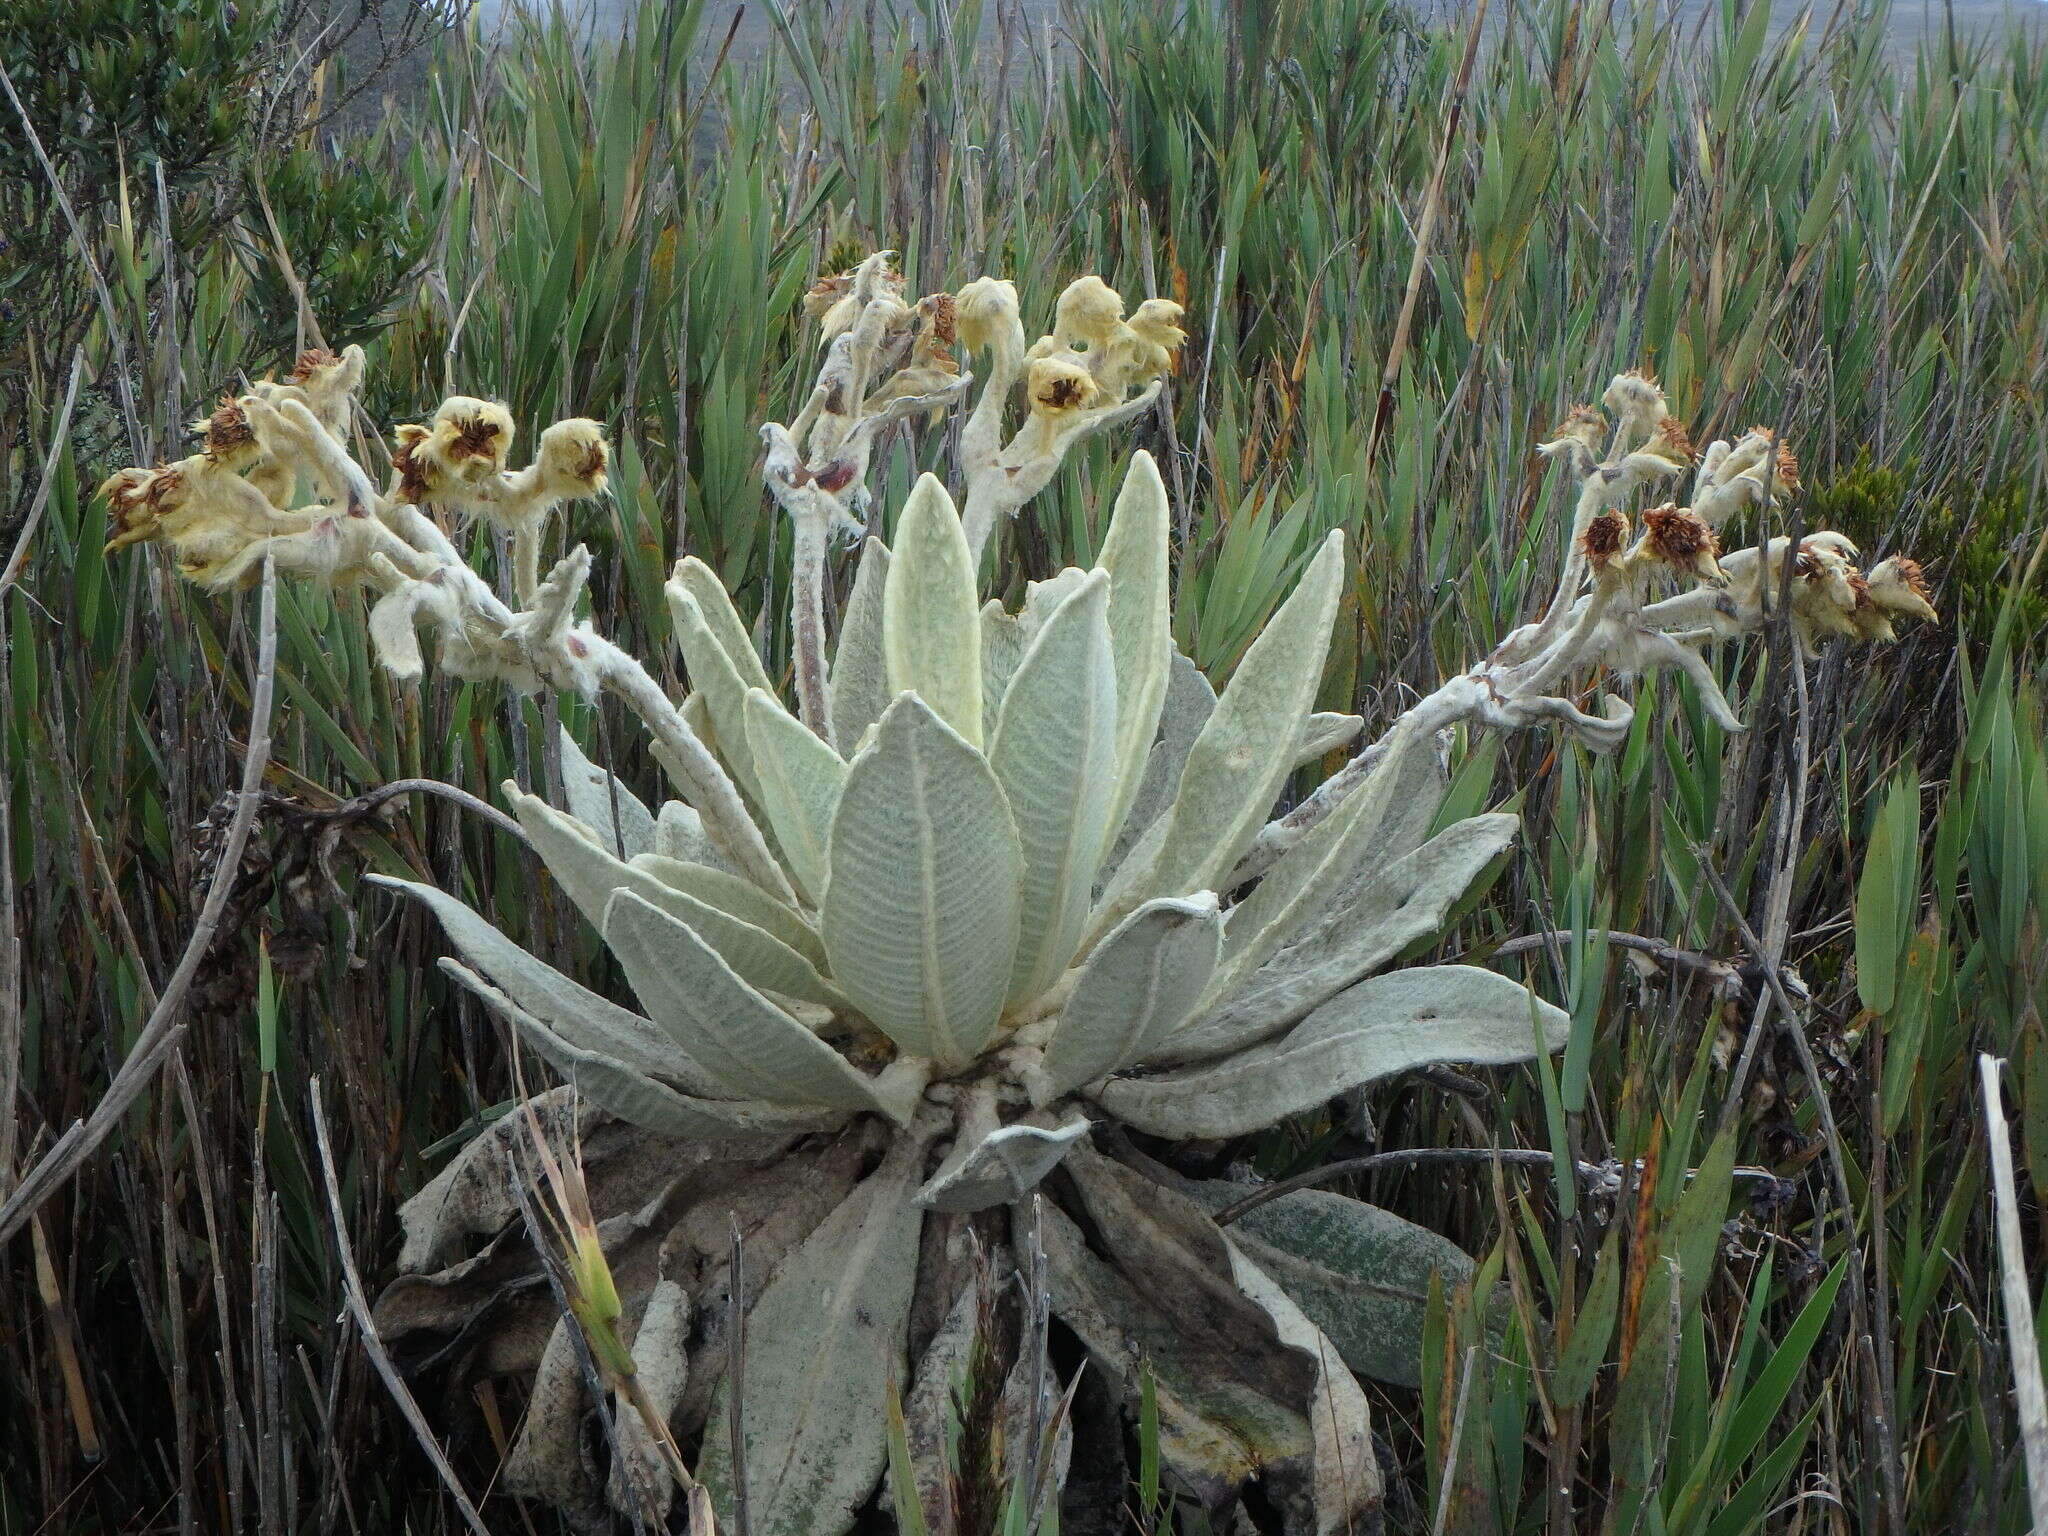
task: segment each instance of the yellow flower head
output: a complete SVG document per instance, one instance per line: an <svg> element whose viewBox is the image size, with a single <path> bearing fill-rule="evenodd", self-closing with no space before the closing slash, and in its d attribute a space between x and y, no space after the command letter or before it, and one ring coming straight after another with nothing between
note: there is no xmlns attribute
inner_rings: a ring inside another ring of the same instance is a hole
<svg viewBox="0 0 2048 1536"><path fill-rule="evenodd" d="M454 396L445 400L437 410L426 438L413 452L427 463L431 476L460 487L475 486L503 471L516 429L506 408L498 403L471 397Z"/></svg>
<svg viewBox="0 0 2048 1536"><path fill-rule="evenodd" d="M1572 407L1562 422L1553 429L1548 439L1537 444L1537 451L1547 457L1569 453L1583 465L1589 465L1597 461L1602 450L1607 432L1607 420L1600 411L1589 405L1580 404Z"/></svg>
<svg viewBox="0 0 2048 1536"><path fill-rule="evenodd" d="M1171 365L1171 354L1177 353L1189 339L1181 324L1185 312L1183 306L1173 300L1155 297L1144 301L1130 317L1128 325L1139 338L1169 354L1167 367Z"/></svg>
<svg viewBox="0 0 2048 1536"><path fill-rule="evenodd" d="M900 299L905 287L905 275L883 263L862 274L868 263L861 267L823 278L804 295L803 308L806 317L820 321L823 340L829 343L850 328L858 319L867 301L880 297Z"/></svg>
<svg viewBox="0 0 2048 1536"><path fill-rule="evenodd" d="M1858 607L1857 581L1861 578L1851 562L1854 547L1844 538L1822 534L1802 540L1796 560L1793 599L1794 618L1808 644L1820 634L1854 638L1860 633L1852 616Z"/></svg>
<svg viewBox="0 0 2048 1536"><path fill-rule="evenodd" d="M1655 378L1640 370L1630 370L1614 377L1602 397L1602 403L1640 435L1647 437L1655 433L1661 421L1669 415L1668 401Z"/></svg>
<svg viewBox="0 0 2048 1536"><path fill-rule="evenodd" d="M1122 298L1098 276L1091 275L1076 279L1063 291L1056 305L1053 334L1059 346L1069 350L1108 347L1121 326L1124 306Z"/></svg>
<svg viewBox="0 0 2048 1536"><path fill-rule="evenodd" d="M1027 373L1027 385L1033 415L1051 418L1063 417L1086 408L1094 403L1099 391L1096 381L1084 366L1057 357L1042 357L1032 362Z"/></svg>
<svg viewBox="0 0 2048 1536"><path fill-rule="evenodd" d="M572 418L555 423L541 433L536 459L537 477L543 494L564 499L602 495L608 483L609 448L602 423L586 418Z"/></svg>
<svg viewBox="0 0 2048 1536"><path fill-rule="evenodd" d="M968 284L954 296L955 329L960 344L971 353L993 344L1000 334L1018 325L1019 304L1016 286L1010 281L983 276Z"/></svg>
<svg viewBox="0 0 2048 1536"><path fill-rule="evenodd" d="M1128 323L1116 322L1098 360L1092 353L1089 358L1103 387L1120 399L1134 388L1145 387L1172 369L1176 353L1187 337L1178 324L1183 312L1181 306L1171 300L1157 298L1144 301Z"/></svg>

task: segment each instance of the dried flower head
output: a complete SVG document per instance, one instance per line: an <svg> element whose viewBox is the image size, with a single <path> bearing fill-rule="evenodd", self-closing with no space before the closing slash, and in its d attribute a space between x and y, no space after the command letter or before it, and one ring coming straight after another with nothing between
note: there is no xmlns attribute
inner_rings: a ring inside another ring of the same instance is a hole
<svg viewBox="0 0 2048 1536"><path fill-rule="evenodd" d="M1847 536L1835 530L1819 530L1805 536L1801 544L1802 551L1809 552L1819 551L1838 558L1845 564L1852 565L1860 558L1860 550Z"/></svg>
<svg viewBox="0 0 2048 1536"><path fill-rule="evenodd" d="M1667 460L1680 469L1690 467L1696 457L1694 448L1686 428L1677 418L1667 415L1660 419L1656 429L1641 451Z"/></svg>
<svg viewBox="0 0 2048 1536"><path fill-rule="evenodd" d="M1608 508L1591 518L1581 536L1581 544L1590 565L1596 573L1605 571L1621 551L1629 533L1629 521L1625 514L1615 508Z"/></svg>
<svg viewBox="0 0 2048 1536"><path fill-rule="evenodd" d="M1608 434L1607 418L1600 410L1580 403L1570 408L1565 417L1534 449L1542 456L1553 459L1563 457L1574 473L1584 474L1598 462Z"/></svg>
<svg viewBox="0 0 2048 1536"><path fill-rule="evenodd" d="M1602 397L1602 403L1639 436L1647 437L1655 432L1659 423L1669 415L1668 402L1656 379L1640 369L1634 369L1614 376Z"/></svg>
<svg viewBox="0 0 2048 1536"><path fill-rule="evenodd" d="M852 290L854 274L850 270L821 277L805 294L801 302L802 310L807 319L820 320Z"/></svg>
<svg viewBox="0 0 2048 1536"><path fill-rule="evenodd" d="M103 547L106 553L157 537L161 519L182 501L185 475L180 467L160 464L151 469L125 468L104 480L97 491L108 503L114 534Z"/></svg>
<svg viewBox="0 0 2048 1536"><path fill-rule="evenodd" d="M364 376L366 361L362 347L352 344L338 354L321 349L310 349L299 354L292 370L282 382L267 378L254 384L251 391L257 398L276 406L291 400L306 407L330 434L339 440L347 434L353 398Z"/></svg>
<svg viewBox="0 0 2048 1536"><path fill-rule="evenodd" d="M234 467L244 465L258 453L256 437L245 412L232 393L223 393L213 414L205 420L194 424L196 430L203 434L203 451L209 462Z"/></svg>
<svg viewBox="0 0 2048 1536"><path fill-rule="evenodd" d="M393 431L396 444L389 463L397 475L391 495L397 500L411 505L421 505L431 500L434 494L430 468L418 451L430 435L429 428L418 424L401 424Z"/></svg>
<svg viewBox="0 0 2048 1536"><path fill-rule="evenodd" d="M323 348L313 348L301 352L295 361L293 369L287 374L285 382L293 384L305 384L318 374L336 365L341 360L332 352Z"/></svg>
<svg viewBox="0 0 2048 1536"><path fill-rule="evenodd" d="M1931 600L1931 592L1920 563L1906 556L1892 556L1881 562L1867 574L1868 594L1873 604L1887 612L1909 615L1932 623L1939 618Z"/></svg>
<svg viewBox="0 0 2048 1536"><path fill-rule="evenodd" d="M951 347L957 344L957 304L953 295L942 292L929 295L920 300L916 308L919 321L920 336L928 339L934 347Z"/></svg>
<svg viewBox="0 0 2048 1536"><path fill-rule="evenodd" d="M333 576L332 562L293 560L297 547L290 541L321 521L335 521L335 513L325 505L295 512L280 512L254 484L233 469L216 463L202 453L169 465L121 470L102 484L114 532L104 548L109 552L140 542L160 542L172 550L180 574L213 590L246 584L256 576L263 552L276 545L282 569L326 579Z"/></svg>
<svg viewBox="0 0 2048 1536"><path fill-rule="evenodd" d="M1720 544L1712 529L1690 509L1668 504L1643 512L1644 534L1635 551L1631 551L1631 563L1648 558L1693 575L1702 581L1719 584L1726 579L1718 563Z"/></svg>
<svg viewBox="0 0 2048 1536"><path fill-rule="evenodd" d="M1775 489L1778 495L1789 495L1797 491L1800 484L1798 459L1790 446L1781 443L1777 446L1774 457L1775 471Z"/></svg>

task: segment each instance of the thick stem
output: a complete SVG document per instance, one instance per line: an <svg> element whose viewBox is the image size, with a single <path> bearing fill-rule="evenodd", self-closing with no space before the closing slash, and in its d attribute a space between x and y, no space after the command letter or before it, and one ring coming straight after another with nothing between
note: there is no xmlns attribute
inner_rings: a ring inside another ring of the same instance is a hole
<svg viewBox="0 0 2048 1536"><path fill-rule="evenodd" d="M823 592L826 576L828 534L821 510L808 510L795 515L791 619L794 668L800 720L821 738L831 742L830 696L825 651Z"/></svg>
<svg viewBox="0 0 2048 1536"><path fill-rule="evenodd" d="M962 472L970 484L994 464L1000 453L1006 406L1023 368L1025 344L1021 326L1013 317L989 343L990 363L982 391L960 434L959 459Z"/></svg>
<svg viewBox="0 0 2048 1536"><path fill-rule="evenodd" d="M1582 542L1587 526L1602 507L1600 468L1596 467L1587 477L1576 505L1558 583L1550 603L1534 629L1519 631L1502 646L1503 659L1516 659L1540 651L1572 611L1585 575L1586 559Z"/></svg>
<svg viewBox="0 0 2048 1536"><path fill-rule="evenodd" d="M1038 416L1026 421L1010 445L980 468L970 470L962 515L963 528L977 569L988 541L999 519L1013 515L1048 483L1074 446L1085 439L1136 417L1156 402L1164 386L1157 380L1130 400L1090 411L1066 425L1052 429Z"/></svg>
<svg viewBox="0 0 2048 1536"><path fill-rule="evenodd" d="M529 519L515 525L513 540L513 588L516 599L523 607L531 604L539 584L539 564L541 541L540 519Z"/></svg>

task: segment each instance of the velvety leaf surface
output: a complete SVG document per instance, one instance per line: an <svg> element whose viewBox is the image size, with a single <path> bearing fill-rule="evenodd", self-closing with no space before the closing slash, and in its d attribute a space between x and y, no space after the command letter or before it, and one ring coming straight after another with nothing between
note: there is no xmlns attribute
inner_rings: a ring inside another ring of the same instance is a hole
<svg viewBox="0 0 2048 1536"><path fill-rule="evenodd" d="M972 1059L992 1036L1007 990L1017 943L1022 856L1009 808L985 759L913 694L892 703L870 743L853 761L833 825L830 847L831 880L824 897L822 934L835 982L862 1012L906 1051L956 1066Z"/></svg>
<svg viewBox="0 0 2048 1536"><path fill-rule="evenodd" d="M1470 1279L1474 1262L1460 1249L1434 1232L1373 1206L1330 1191L1310 1189L1283 1196L1249 1210L1226 1229L1230 1240L1277 1282L1336 1346L1353 1372L1411 1388L1420 1384L1419 1366L1430 1276L1439 1273L1445 1295ZM1250 1194L1251 1186L1207 1180L1188 1187L1189 1196L1212 1213Z"/></svg>
<svg viewBox="0 0 2048 1536"><path fill-rule="evenodd" d="M883 599L891 562L890 551L879 539L866 540L853 587L842 620L830 676L832 737L841 753L849 757L857 750L864 734L880 717L891 698L883 645Z"/></svg>
<svg viewBox="0 0 2048 1536"><path fill-rule="evenodd" d="M1044 1100L1063 1094L1145 1057L1187 1019L1215 969L1222 942L1222 918L1213 894L1190 898L1159 898L1140 907L1099 944L1086 962L1072 995L1059 1016L1043 1062Z"/></svg>
<svg viewBox="0 0 2048 1536"><path fill-rule="evenodd" d="M1108 579L1097 572L1080 582L1033 636L1006 691L988 756L1016 824L1023 860L1018 944L1008 995L1015 1001L1037 996L1061 976L1078 946L1088 919L1096 871L1106 850L1115 796L1118 689L1108 621Z"/></svg>
<svg viewBox="0 0 2048 1536"><path fill-rule="evenodd" d="M748 1319L748 1350L743 1397L743 1454L751 1528L759 1536L839 1536L873 1489L885 1464L887 1384L904 1380L906 1330L916 1274L922 1213L912 1198L920 1178L924 1139L907 1136L789 1258L757 1300ZM708 1434L698 1473L711 1491L722 1527L731 1528L734 1477L729 1435ZM717 1393L710 1420L722 1426L728 1383Z"/></svg>
<svg viewBox="0 0 2048 1536"><path fill-rule="evenodd" d="M1359 983L1317 1009L1286 1035L1212 1064L1147 1078L1113 1078L1100 1089L1100 1101L1114 1116L1148 1133L1181 1139L1246 1135L1325 1102L1340 1092L1394 1073L1437 1062L1499 1065L1531 1059L1538 1049L1562 1049L1570 1016L1509 979L1473 966L1414 967Z"/></svg>

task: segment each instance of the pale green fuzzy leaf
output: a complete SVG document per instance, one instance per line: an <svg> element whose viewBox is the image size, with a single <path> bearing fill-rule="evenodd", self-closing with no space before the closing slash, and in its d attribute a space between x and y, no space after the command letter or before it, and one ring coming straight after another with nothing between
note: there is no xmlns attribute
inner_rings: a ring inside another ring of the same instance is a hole
<svg viewBox="0 0 2048 1536"><path fill-rule="evenodd" d="M853 1109L880 1108L871 1085L828 1045L746 982L693 929L629 889L615 893L604 916L603 933L648 1015L679 1039L688 1041L696 1058L745 1096L783 1104L801 1104Z"/></svg>
<svg viewBox="0 0 2048 1536"><path fill-rule="evenodd" d="M689 673L693 701L704 711L712 727L708 740L738 785L758 800L757 777L746 737L743 708L748 683L726 653L695 597L673 581L665 588L677 639Z"/></svg>
<svg viewBox="0 0 2048 1536"><path fill-rule="evenodd" d="M750 750L755 760L762 805L784 855L801 886L816 899L826 885L829 829L848 768L835 750L761 689L750 689L745 702L745 718Z"/></svg>
<svg viewBox="0 0 2048 1536"><path fill-rule="evenodd" d="M1072 959L1088 920L1095 875L1109 839L1115 768L1117 689L1107 616L1108 579L1097 572L1080 582L1034 635L1006 693L989 754L990 764L1014 818L1024 862L1017 950L1008 993L1012 1000L1033 997L1057 981Z"/></svg>
<svg viewBox="0 0 2048 1536"><path fill-rule="evenodd" d="M1047 1100L1144 1058L1188 1018L1217 964L1222 938L1222 920L1214 895L1206 892L1191 898L1160 898L1139 907L1095 948L1057 1022L1042 1065Z"/></svg>
<svg viewBox="0 0 2048 1536"><path fill-rule="evenodd" d="M821 914L822 935L835 982L867 1017L906 1052L958 1067L973 1059L992 1037L1003 1004L1017 946L1022 855L1010 811L988 762L915 695L905 693L887 709L870 743L852 762L830 839L830 877Z"/></svg>
<svg viewBox="0 0 2048 1536"><path fill-rule="evenodd" d="M1189 659L1175 650L1171 655L1157 741L1151 746L1138 790L1122 822L1105 868L1114 872L1129 857L1149 830L1164 831L1161 819L1171 802L1192 745L1214 710L1217 698L1207 679Z"/></svg>
<svg viewBox="0 0 2048 1536"><path fill-rule="evenodd" d="M1090 573L1069 565L1043 581L1028 581L1025 601L1018 617L1019 630L1026 644L1032 640L1045 623L1085 582Z"/></svg>
<svg viewBox="0 0 2048 1536"><path fill-rule="evenodd" d="M1222 1055L1271 1037L1442 927L1446 915L1490 863L1511 846L1520 826L1515 816L1491 815L1466 819L1384 867L1369 870L1296 939L1154 1055L1158 1062L1184 1062Z"/></svg>
<svg viewBox="0 0 2048 1536"><path fill-rule="evenodd" d="M748 1315L742 1457L753 1536L840 1536L873 1490L887 1461L888 1392L905 1377L908 1324L917 1271L923 1212L913 1201L925 1142L905 1136L877 1169L787 1259ZM726 1432L728 1382L719 1387L708 1421L721 1429L707 1435L698 1474L711 1491L720 1526L732 1529L735 1468Z"/></svg>
<svg viewBox="0 0 2048 1536"><path fill-rule="evenodd" d="M1285 1036L1216 1063L1149 1078L1113 1078L1100 1089L1099 1100L1110 1113L1143 1132L1180 1139L1223 1137L1252 1133L1323 1103L1347 1089L1434 1062L1496 1066L1530 1059L1536 1053L1538 1032L1547 1051L1562 1048L1570 1016L1507 978L1471 966L1414 967L1359 983L1317 1009Z"/></svg>
<svg viewBox="0 0 2048 1536"><path fill-rule="evenodd" d="M1332 532L1295 589L1245 655L1192 748L1181 775L1159 851L1146 868L1130 860L1110 885L1104 916L1112 921L1150 895L1211 888L1229 872L1266 818L1292 765L1291 753L1320 682L1344 572L1343 535Z"/></svg>
<svg viewBox="0 0 2048 1536"><path fill-rule="evenodd" d="M838 749L849 758L858 748L864 734L879 718L891 699L883 643L885 590L891 565L890 551L880 540L869 538L865 544L853 587L842 620L830 677L832 734Z"/></svg>
<svg viewBox="0 0 2048 1536"><path fill-rule="evenodd" d="M663 803L656 817L650 854L672 860L710 865L726 873L737 876L739 871L711 840L697 811L682 800L670 800Z"/></svg>
<svg viewBox="0 0 2048 1536"><path fill-rule="evenodd" d="M591 762L566 729L558 727L563 787L570 814L593 830L602 845L625 858L652 850L657 830L653 813L606 769Z"/></svg>
<svg viewBox="0 0 2048 1536"><path fill-rule="evenodd" d="M1295 766L1309 764L1350 743L1358 734L1363 725L1363 717L1341 713L1320 712L1309 715L1304 723L1302 738L1296 749Z"/></svg>
<svg viewBox="0 0 2048 1536"><path fill-rule="evenodd" d="M670 858L658 853L634 857L628 864L665 886L729 914L776 937L820 968L825 962L823 946L814 929L796 909L770 895L737 873L697 862Z"/></svg>
<svg viewBox="0 0 2048 1536"><path fill-rule="evenodd" d="M758 687L773 693L773 687L747 627L733 605L728 591L711 568L695 556L686 556L677 562L669 582L691 595L713 635L746 688Z"/></svg>
<svg viewBox="0 0 2048 1536"><path fill-rule="evenodd" d="M1089 1130L1089 1121L1080 1117L1055 1128L1018 1124L999 1128L948 1162L918 1191L917 1204L949 1211L970 1212L1020 1199L1038 1185Z"/></svg>
<svg viewBox="0 0 2048 1536"><path fill-rule="evenodd" d="M678 920L687 923L752 985L807 1001L833 1005L845 1001L819 973L813 961L772 932L716 904L662 881L648 868L659 856L641 855L634 861L620 862L601 846L582 824L508 785L507 793L519 821L542 860L587 920L600 929L609 901L616 890L631 889ZM778 905L764 895L752 908ZM732 884L748 886L734 877Z"/></svg>
<svg viewBox="0 0 2048 1536"><path fill-rule="evenodd" d="M601 1053L640 1071L659 1074L702 1096L736 1096L738 1090L714 1076L683 1044L665 1033L656 1023L589 991L522 948L461 901L433 886L371 874L369 881L407 894L432 910L462 960L500 987L515 1005L535 1017L569 1046Z"/></svg>
<svg viewBox="0 0 2048 1536"><path fill-rule="evenodd" d="M1426 731L1402 728L1365 781L1273 864L1254 889L1231 913L1223 962L1212 982L1206 1003L1233 995L1264 963L1322 913L1336 892L1355 874L1407 854L1428 824L1444 785L1433 742Z"/></svg>
<svg viewBox="0 0 2048 1536"><path fill-rule="evenodd" d="M1119 690L1116 759L1116 797L1111 825L1120 826L1140 792L1167 698L1172 656L1170 593L1170 508L1165 487L1150 453L1135 453L1116 501L1098 561L1111 583L1109 617Z"/></svg>
<svg viewBox="0 0 2048 1536"><path fill-rule="evenodd" d="M827 1129L845 1117L845 1110L791 1107L760 1102L712 1099L688 1096L617 1058L570 1044L540 1019L525 1010L470 969L444 957L439 963L442 970L520 1030L522 1037L592 1104L633 1124L665 1135L711 1139Z"/></svg>
<svg viewBox="0 0 2048 1536"><path fill-rule="evenodd" d="M1007 614L998 599L990 599L980 610L983 689L983 724L985 740L993 740L999 711L1010 682L1023 656L1027 638L1019 620Z"/></svg>
<svg viewBox="0 0 2048 1536"><path fill-rule="evenodd" d="M1450 1294L1468 1281L1474 1267L1472 1259L1446 1238L1384 1210L1329 1191L1302 1190L1251 1209L1226 1229L1229 1239L1271 1276L1333 1342L1352 1371L1408 1388L1420 1385L1420 1359L1431 1277L1437 1275L1443 1293ZM1188 1186L1188 1195L1213 1213L1253 1192L1245 1185L1215 1181Z"/></svg>
<svg viewBox="0 0 2048 1536"><path fill-rule="evenodd" d="M890 692L916 692L931 710L974 748L983 744L980 629L973 560L952 500L934 476L921 476L901 512L883 599L883 642Z"/></svg>

